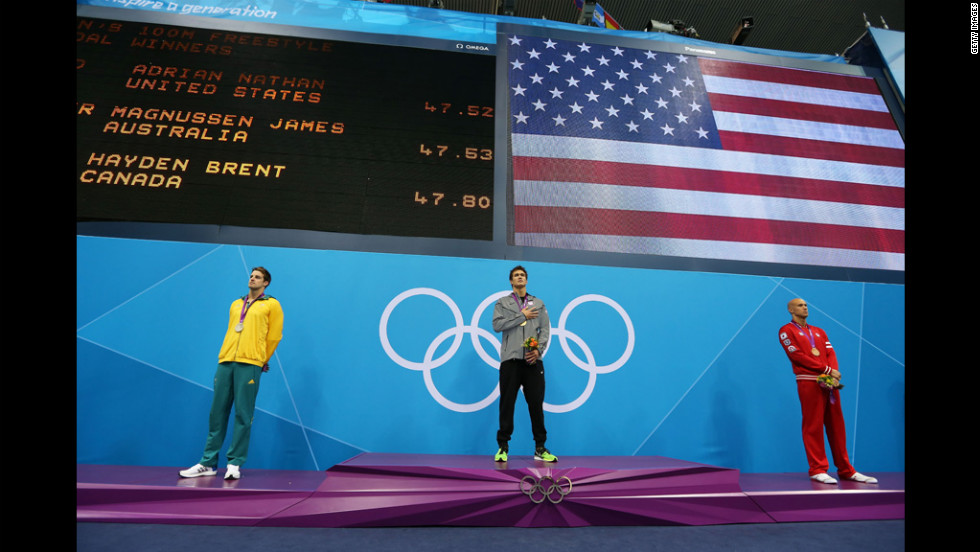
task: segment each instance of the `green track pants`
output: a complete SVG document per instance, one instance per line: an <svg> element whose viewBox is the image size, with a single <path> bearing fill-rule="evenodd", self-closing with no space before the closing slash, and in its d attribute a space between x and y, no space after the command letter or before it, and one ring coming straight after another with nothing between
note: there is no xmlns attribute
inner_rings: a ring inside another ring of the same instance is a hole
<svg viewBox="0 0 980 552"><path fill-rule="evenodd" d="M254 365L234 362L225 362L218 365L214 379L214 395L209 420L209 430L203 455L199 463L205 466L217 467L219 454L226 435L230 413L233 405L235 411L231 442L227 453L228 463L241 467L247 459L252 421L262 368Z"/></svg>

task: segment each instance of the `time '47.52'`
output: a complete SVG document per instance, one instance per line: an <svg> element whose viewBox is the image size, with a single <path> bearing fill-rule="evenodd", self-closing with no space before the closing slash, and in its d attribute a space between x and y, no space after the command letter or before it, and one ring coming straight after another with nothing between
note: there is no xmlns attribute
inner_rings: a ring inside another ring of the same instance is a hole
<svg viewBox="0 0 980 552"><path fill-rule="evenodd" d="M431 103L426 100L424 108L426 111L450 115L454 114L462 116L493 118L494 108L490 106L472 105L467 105L462 107L458 106L454 109L452 103L445 102L437 103Z"/></svg>

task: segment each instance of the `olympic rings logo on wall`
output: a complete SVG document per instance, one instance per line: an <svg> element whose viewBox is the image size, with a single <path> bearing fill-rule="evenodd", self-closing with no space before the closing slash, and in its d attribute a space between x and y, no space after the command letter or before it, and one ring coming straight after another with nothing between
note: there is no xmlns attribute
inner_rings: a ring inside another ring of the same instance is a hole
<svg viewBox="0 0 980 552"><path fill-rule="evenodd" d="M533 503L540 504L546 499L555 504L559 503L572 491L572 481L566 476L561 476L557 480L548 474L537 479L532 475L525 475L519 483L519 488L522 493L528 496Z"/></svg>
<svg viewBox="0 0 980 552"><path fill-rule="evenodd" d="M491 367L499 371L499 358L500 342L495 334L479 326L479 320L485 310L503 296L509 295L511 291L503 291L491 295L481 301L467 326L456 303L447 294L432 288L413 288L400 293L390 301L384 310L380 320L379 330L382 347L391 360L405 368L422 372L426 387L433 399L446 408L458 412L473 412L481 410L492 404L499 396L499 383L484 399L471 403L457 403L445 397L436 387L432 378L432 370L445 364L455 355L462 343L464 334L470 334L471 343L480 358ZM551 327L551 337L557 339L567 358L577 367L589 373L589 379L583 392L576 399L561 405L544 404L544 410L555 413L569 412L583 405L594 390L598 375L610 373L622 367L630 359L635 343L635 332L629 315L619 304L607 297L596 294L589 294L576 297L563 310L558 320L558 327ZM388 338L388 321L395 308L406 299L419 295L432 296L446 304L454 318L455 326L447 329L434 338L428 347L422 361L416 362L404 358L395 351ZM627 332L627 344L621 356L612 363L602 366L597 365L594 355L584 340L566 327L568 317L575 308L587 302L598 302L608 305L618 313L624 321ZM448 350L435 359L435 352L449 338L453 340ZM494 355L488 354L480 342L482 337L495 346ZM575 343L585 355L584 361L569 348L569 341ZM552 347L548 347L544 355L548 355Z"/></svg>

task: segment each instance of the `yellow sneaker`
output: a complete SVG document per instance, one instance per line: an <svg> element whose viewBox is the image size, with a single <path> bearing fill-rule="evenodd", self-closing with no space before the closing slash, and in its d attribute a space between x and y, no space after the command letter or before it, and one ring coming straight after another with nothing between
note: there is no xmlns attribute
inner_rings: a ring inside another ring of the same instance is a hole
<svg viewBox="0 0 980 552"><path fill-rule="evenodd" d="M544 447L538 447L535 452L534 459L539 461L550 462L555 462L559 459Z"/></svg>

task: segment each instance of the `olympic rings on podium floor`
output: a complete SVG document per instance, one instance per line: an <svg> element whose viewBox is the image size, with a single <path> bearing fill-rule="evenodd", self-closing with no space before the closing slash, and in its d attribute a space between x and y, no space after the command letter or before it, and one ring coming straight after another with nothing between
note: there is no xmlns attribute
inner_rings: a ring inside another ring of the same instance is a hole
<svg viewBox="0 0 980 552"><path fill-rule="evenodd" d="M521 492L529 497L531 501L537 504L542 503L546 499L555 504L560 503L572 490L572 481L566 476L561 476L557 480L548 474L537 479L534 475L526 475L521 480L519 484L519 488Z"/></svg>

